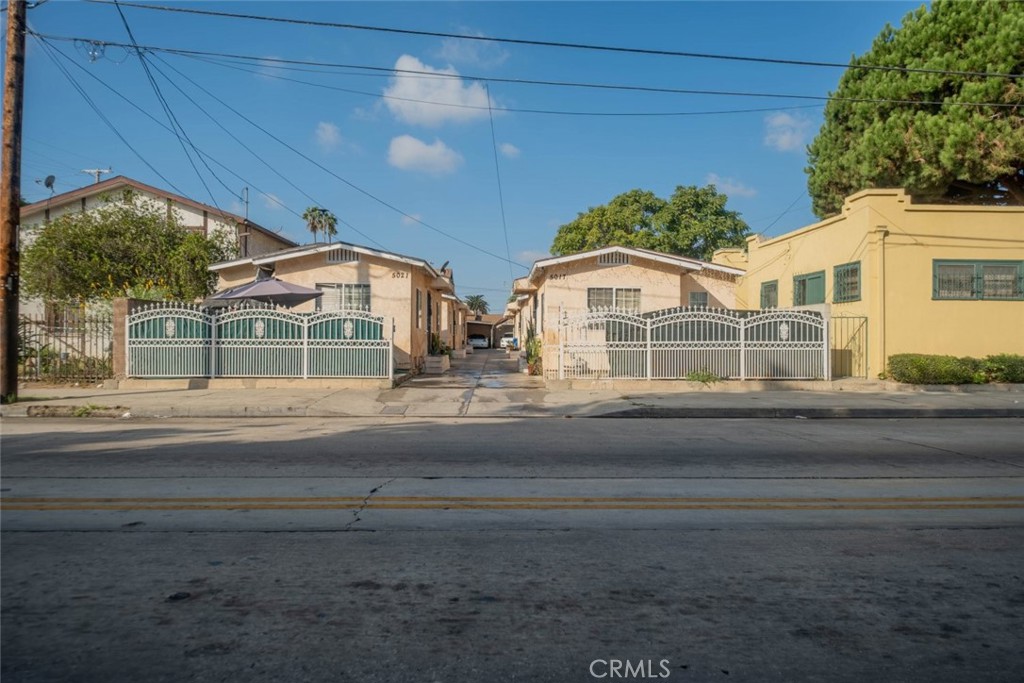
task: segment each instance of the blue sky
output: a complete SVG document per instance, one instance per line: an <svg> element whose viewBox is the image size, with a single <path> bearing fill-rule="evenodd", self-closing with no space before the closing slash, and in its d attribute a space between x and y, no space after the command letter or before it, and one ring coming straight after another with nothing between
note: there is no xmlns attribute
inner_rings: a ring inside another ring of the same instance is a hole
<svg viewBox="0 0 1024 683"><path fill-rule="evenodd" d="M104 115L139 153L138 157L106 126L32 37L28 38L23 159L23 196L34 202L49 194L36 180L54 174L58 193L92 182L80 169L103 168L172 190L160 175L189 197L242 214L242 187L249 187L249 217L303 244L311 239L298 215L315 201L340 217L339 239L453 264L458 294L484 294L494 311L502 309L513 277L521 277L531 262L546 255L559 225L624 191L643 187L667 198L676 186L714 183L755 232L777 235L815 221L806 192L806 147L821 125L822 102L776 97L781 94L824 96L836 87L843 69L575 50L180 14L125 7L124 13L139 45L312 62L453 73L461 79L395 75L358 69L186 57L159 52L148 59L170 109L195 146L214 160L194 171L178 139L101 84L109 86L167 126L167 118L136 56L119 47L89 48L84 42L50 41L73 61L57 56ZM178 7L470 35L840 63L866 51L887 22L894 25L921 3L889 2L507 2L238 2L173 3ZM115 6L53 0L29 11L30 28L42 34L111 42L129 42ZM477 77L759 93L777 96L744 97L632 92L479 81ZM299 156L197 88L198 84L316 163ZM743 113L658 116L597 116L757 109Z"/></svg>

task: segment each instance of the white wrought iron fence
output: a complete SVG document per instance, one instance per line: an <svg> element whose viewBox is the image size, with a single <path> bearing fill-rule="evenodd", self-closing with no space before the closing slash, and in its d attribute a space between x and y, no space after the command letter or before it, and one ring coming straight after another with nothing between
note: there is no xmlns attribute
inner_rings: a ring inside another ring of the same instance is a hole
<svg viewBox="0 0 1024 683"><path fill-rule="evenodd" d="M680 308L640 315L615 309L597 310L560 318L558 329L557 369L559 379L683 379L694 375L736 379L816 379L830 377L830 358L827 321L820 312L799 310L732 311L700 308Z"/></svg>
<svg viewBox="0 0 1024 683"><path fill-rule="evenodd" d="M142 378L229 377L271 377L390 378L393 372L393 348L392 329L384 317L358 310L346 310L301 314L270 308L238 308L215 312L180 304L153 304L132 312L126 320L127 376Z"/></svg>

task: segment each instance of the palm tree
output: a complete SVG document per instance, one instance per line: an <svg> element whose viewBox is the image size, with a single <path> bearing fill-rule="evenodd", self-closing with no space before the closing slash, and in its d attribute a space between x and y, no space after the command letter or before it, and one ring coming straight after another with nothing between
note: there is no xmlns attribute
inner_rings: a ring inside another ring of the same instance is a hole
<svg viewBox="0 0 1024 683"><path fill-rule="evenodd" d="M318 233L322 233L327 237L328 241L337 234L337 219L335 215L327 209L320 207L310 206L304 212L302 217L313 236L315 244Z"/></svg>
<svg viewBox="0 0 1024 683"><path fill-rule="evenodd" d="M474 295L470 295L465 298L465 303L469 309L478 315L488 314L488 305L483 295L476 294Z"/></svg>

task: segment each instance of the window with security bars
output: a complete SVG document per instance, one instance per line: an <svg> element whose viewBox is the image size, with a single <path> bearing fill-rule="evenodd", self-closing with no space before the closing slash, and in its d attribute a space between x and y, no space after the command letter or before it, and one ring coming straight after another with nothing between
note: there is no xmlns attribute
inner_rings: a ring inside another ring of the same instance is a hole
<svg viewBox="0 0 1024 683"><path fill-rule="evenodd" d="M778 284L777 280L762 282L760 293L760 308L764 309L769 308L778 308Z"/></svg>
<svg viewBox="0 0 1024 683"><path fill-rule="evenodd" d="M819 271L814 273L797 275L793 279L793 306L799 306L822 304L825 300L825 271Z"/></svg>
<svg viewBox="0 0 1024 683"><path fill-rule="evenodd" d="M834 266L833 303L840 303L857 301L861 300L861 272L860 261Z"/></svg>
<svg viewBox="0 0 1024 683"><path fill-rule="evenodd" d="M629 311L640 312L641 290L637 288L587 288L587 298L588 310L593 310L613 308Z"/></svg>
<svg viewBox="0 0 1024 683"><path fill-rule="evenodd" d="M968 299L1003 300L1017 300L1024 299L1024 261L933 261L933 298L960 300Z"/></svg>
<svg viewBox="0 0 1024 683"><path fill-rule="evenodd" d="M370 284L323 283L319 283L315 286L325 293L317 299L316 310L321 311L350 310L370 311Z"/></svg>
<svg viewBox="0 0 1024 683"><path fill-rule="evenodd" d="M691 307L707 307L709 299L708 296L708 292L701 291L699 292L690 292L688 295L688 305Z"/></svg>

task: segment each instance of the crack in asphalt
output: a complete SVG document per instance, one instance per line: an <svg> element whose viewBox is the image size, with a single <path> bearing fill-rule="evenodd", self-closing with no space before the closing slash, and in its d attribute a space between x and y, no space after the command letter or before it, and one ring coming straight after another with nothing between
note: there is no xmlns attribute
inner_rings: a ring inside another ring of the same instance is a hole
<svg viewBox="0 0 1024 683"><path fill-rule="evenodd" d="M1024 469L1024 466L1014 463L964 452L909 440L892 437L882 436L881 440L908 444L930 449L949 454L971 459L975 459L996 464L999 464L1016 468Z"/></svg>
<svg viewBox="0 0 1024 683"><path fill-rule="evenodd" d="M363 500L360 505L353 513L353 519L341 530L345 532L352 531L352 527L357 523L362 521L360 515L365 511L374 495L391 483L395 481L398 477L392 477L371 490Z"/></svg>

